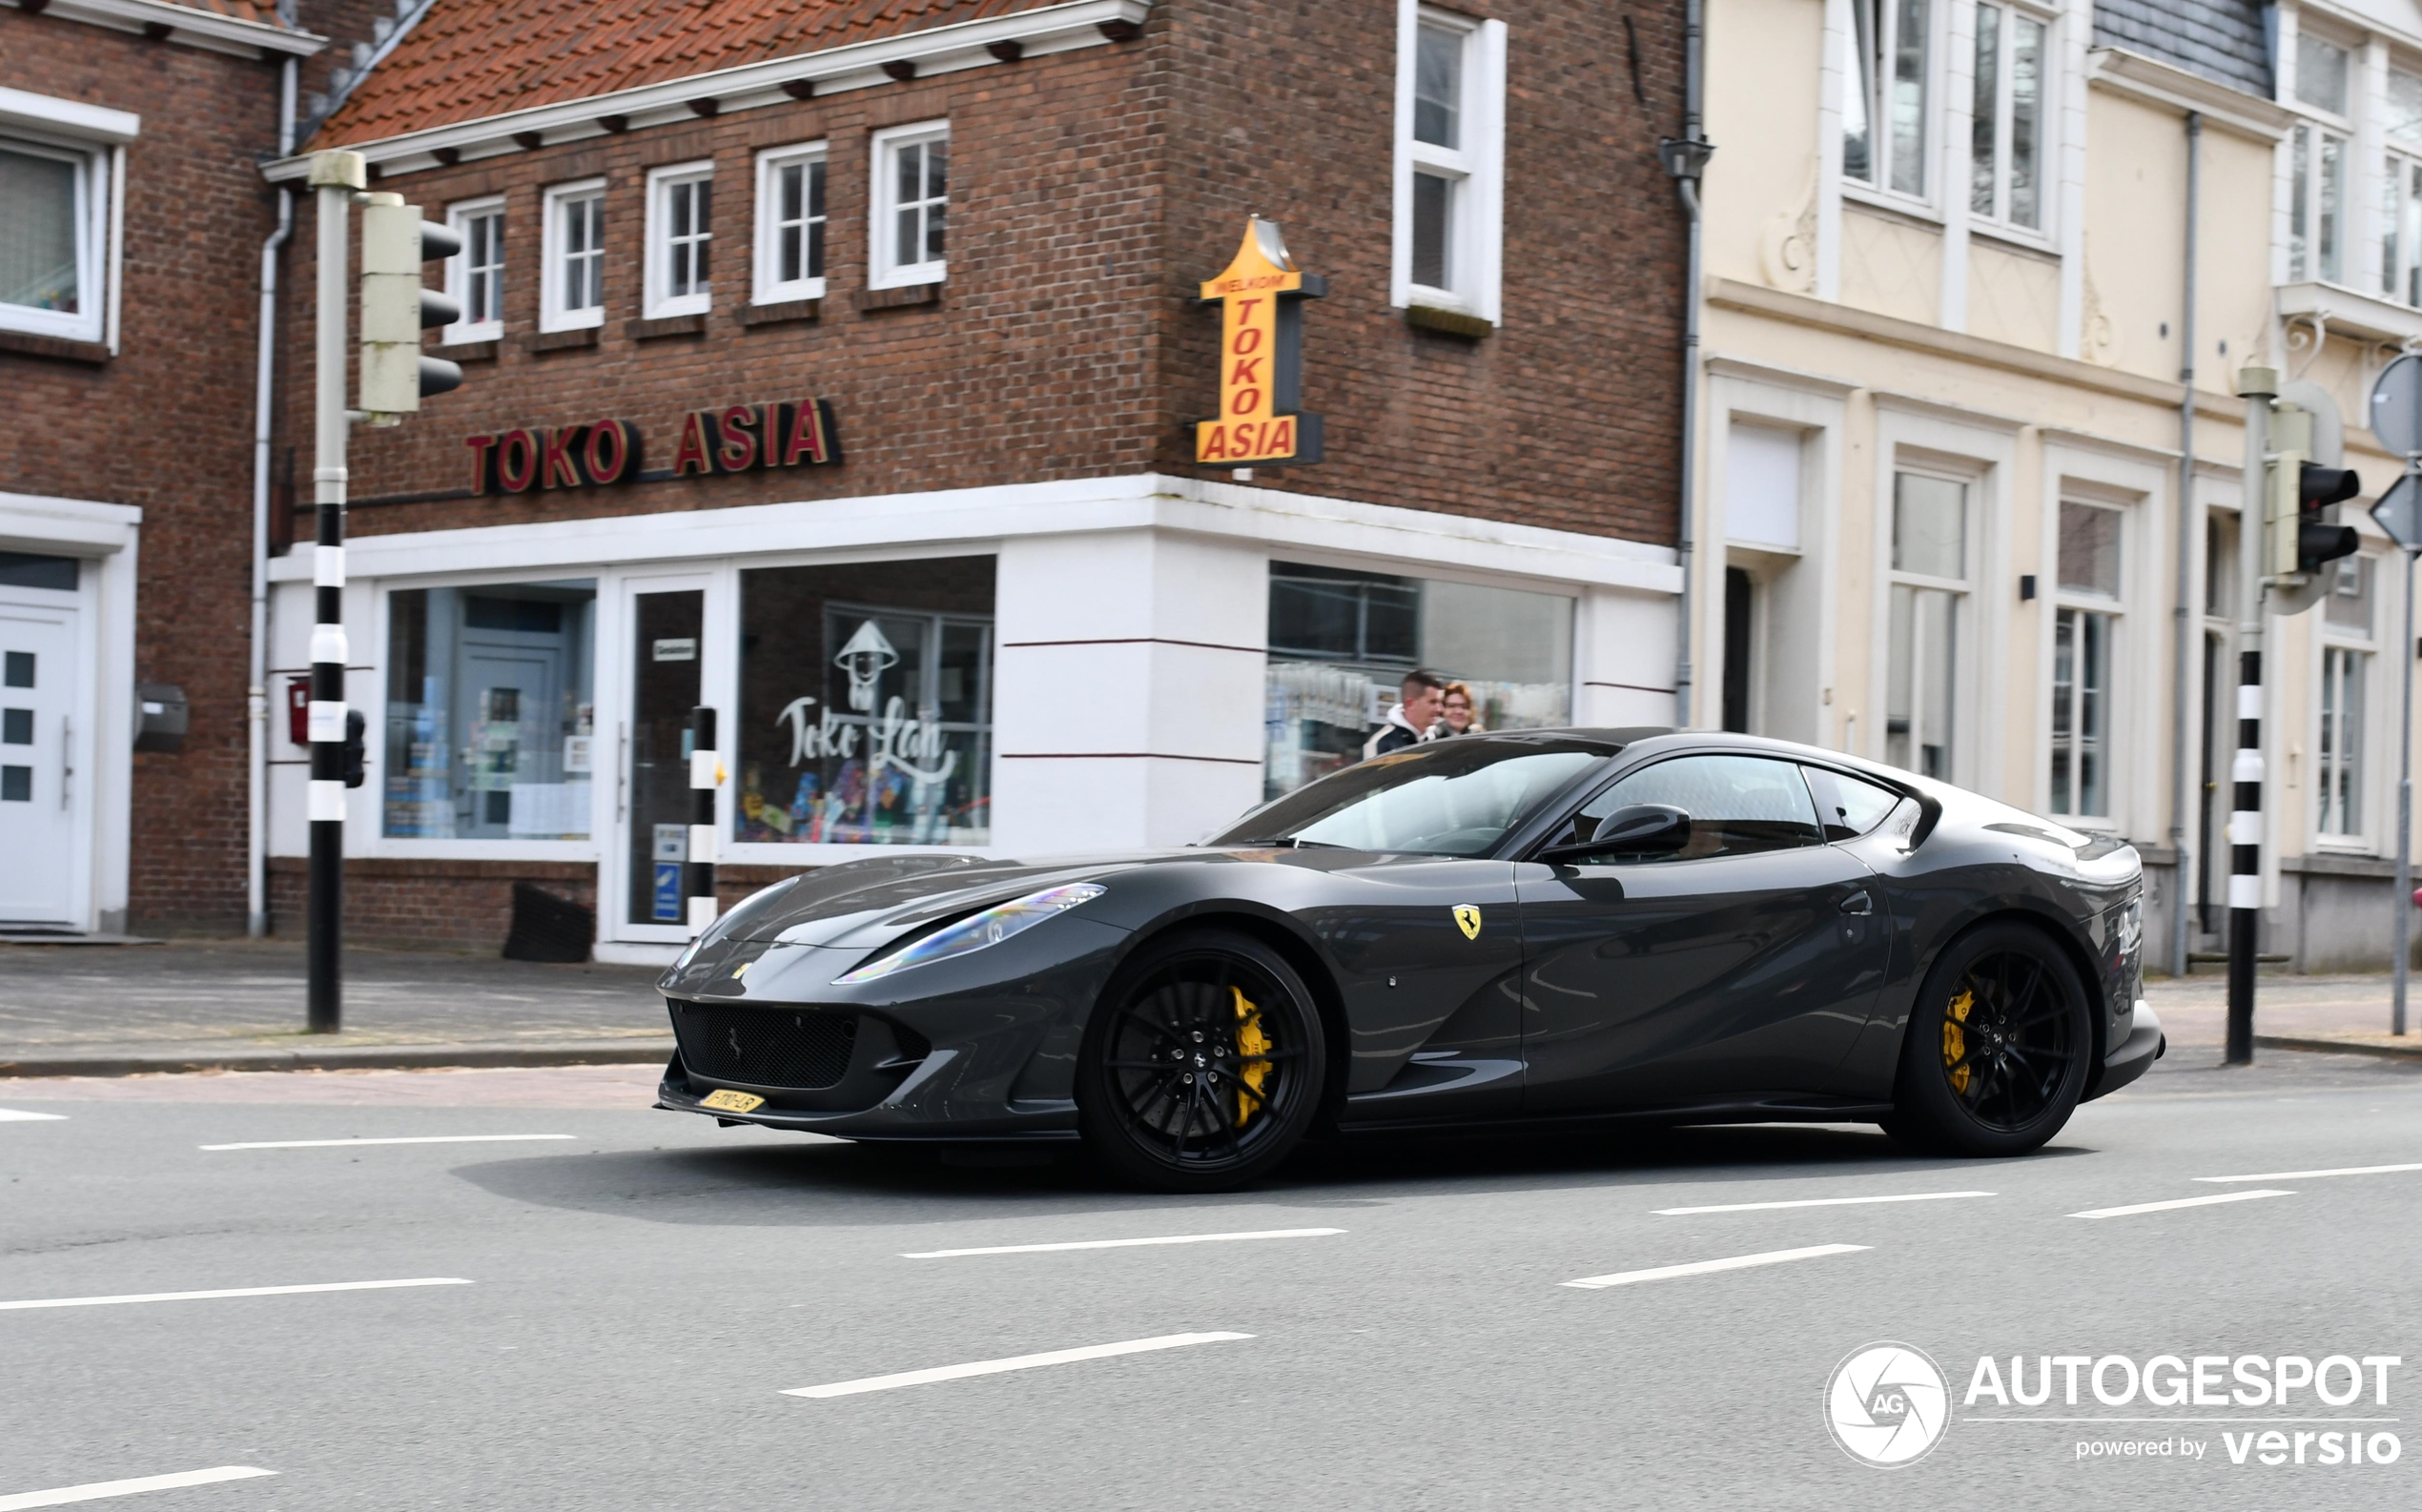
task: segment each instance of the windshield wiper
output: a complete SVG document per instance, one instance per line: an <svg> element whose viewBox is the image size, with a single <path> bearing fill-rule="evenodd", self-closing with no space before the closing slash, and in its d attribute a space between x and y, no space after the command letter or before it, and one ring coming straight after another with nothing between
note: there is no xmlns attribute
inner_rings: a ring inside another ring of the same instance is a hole
<svg viewBox="0 0 2422 1512"><path fill-rule="evenodd" d="M1354 848L1334 843L1293 837L1275 837L1271 838L1250 839L1232 843L1242 847L1254 848L1270 847L1295 848L1329 848L1345 849Z"/></svg>

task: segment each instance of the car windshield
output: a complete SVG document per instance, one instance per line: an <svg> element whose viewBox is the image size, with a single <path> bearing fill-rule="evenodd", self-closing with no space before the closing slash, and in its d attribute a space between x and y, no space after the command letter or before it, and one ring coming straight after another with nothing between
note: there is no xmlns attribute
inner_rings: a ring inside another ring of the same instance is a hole
<svg viewBox="0 0 2422 1512"><path fill-rule="evenodd" d="M1231 846L1283 845L1468 856L1484 854L1548 798L1616 751L1612 746L1570 740L1498 740L1466 737L1407 747L1340 771L1263 807L1212 844Z"/></svg>

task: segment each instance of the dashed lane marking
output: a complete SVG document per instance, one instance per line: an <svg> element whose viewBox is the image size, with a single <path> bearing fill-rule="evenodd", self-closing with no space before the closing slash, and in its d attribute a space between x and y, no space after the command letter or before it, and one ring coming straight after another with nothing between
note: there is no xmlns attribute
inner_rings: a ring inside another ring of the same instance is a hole
<svg viewBox="0 0 2422 1512"><path fill-rule="evenodd" d="M1870 1246L1847 1244L1826 1244L1584 1277L1561 1282L1563 1286L1586 1289L1599 1289L1676 1277L1750 1268L1867 1250Z"/></svg>
<svg viewBox="0 0 2422 1512"><path fill-rule="evenodd" d="M470 1279L455 1277L426 1277L419 1278L359 1281L75 1297L0 1301L0 1311L28 1310L74 1307L229 1298L304 1294L475 1284Z"/></svg>
<svg viewBox="0 0 2422 1512"><path fill-rule="evenodd" d="M47 1490L0 1496L0 1512L14 1512L135 1494L241 1480L275 1476L278 1472L251 1466L223 1466L206 1469L91 1483Z"/></svg>
<svg viewBox="0 0 2422 1512"><path fill-rule="evenodd" d="M2253 1175L2198 1177L2193 1179L2206 1183L2229 1183L2330 1177L2413 1172L2422 1171L2422 1162L2371 1166L2325 1169Z"/></svg>
<svg viewBox="0 0 2422 1512"><path fill-rule="evenodd" d="M1656 1216L1686 1216L1735 1212L1993 1197L1998 1194L1982 1191L1960 1191L1933 1193L1786 1200L1673 1208L1653 1211Z"/></svg>
<svg viewBox="0 0 2422 1512"><path fill-rule="evenodd" d="M200 1145L199 1150L211 1152L250 1150L497 1142L509 1142L575 1139L576 1135L558 1134L529 1134L318 1139L315 1140L256 1141Z"/></svg>
<svg viewBox="0 0 2422 1512"><path fill-rule="evenodd" d="M2080 1218L2104 1218L2207 1206L2295 1195L2288 1190L2263 1189L2089 1210L2068 1215Z"/></svg>
<svg viewBox="0 0 2422 1512"><path fill-rule="evenodd" d="M0 1108L0 1122L20 1121L63 1121L67 1115L27 1111Z"/></svg>
<svg viewBox="0 0 2422 1512"><path fill-rule="evenodd" d="M1233 1332L1201 1332L1164 1336L913 1371L788 1390L781 1394L815 1399L827 1399L1125 1355L1250 1338L1256 1336Z"/></svg>
<svg viewBox="0 0 2422 1512"><path fill-rule="evenodd" d="M1337 1228L1305 1228L1298 1229L1223 1233L951 1249L903 1253L902 1258L933 1258L1220 1242L1313 1237L1342 1235L1347 1231Z"/></svg>

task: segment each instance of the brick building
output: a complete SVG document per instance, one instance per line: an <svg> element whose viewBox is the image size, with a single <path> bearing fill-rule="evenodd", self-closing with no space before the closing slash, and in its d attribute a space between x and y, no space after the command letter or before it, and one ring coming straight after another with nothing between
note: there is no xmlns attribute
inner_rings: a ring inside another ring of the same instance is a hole
<svg viewBox="0 0 2422 1512"><path fill-rule="evenodd" d="M349 703L370 715L369 779L348 811L348 909L355 930L493 946L511 882L531 879L597 908L602 953L647 959L687 937L662 878L688 813L682 724L701 702L723 716L722 863L729 889L898 846L1010 853L1186 842L1351 757L1406 667L1424 664L1467 681L1494 726L1672 719L1684 225L1655 144L1680 128L1680 7L1625 14L1574 0L1467 0L1466 9L1160 0L638 4L600 12L556 0L435 0L392 36L303 149L343 148L465 243L443 270L464 316L431 340L467 378L398 428L354 430L348 562ZM1301 304L1301 411L1324 418L1317 464L1198 465L1195 422L1221 411L1221 312L1198 298L1262 216L1322 296ZM280 719L269 754L273 904L298 916L307 757ZM312 617L308 551L273 562L273 683L280 705L305 671ZM309 278L287 292L279 455L309 477ZM302 153L266 172L300 192ZM304 215L294 266L315 257Z"/></svg>

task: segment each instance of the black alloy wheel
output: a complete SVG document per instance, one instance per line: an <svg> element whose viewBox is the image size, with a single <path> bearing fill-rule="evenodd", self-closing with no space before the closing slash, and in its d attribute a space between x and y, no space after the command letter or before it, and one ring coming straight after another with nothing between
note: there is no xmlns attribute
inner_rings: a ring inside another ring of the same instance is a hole
<svg viewBox="0 0 2422 1512"><path fill-rule="evenodd" d="M2039 929L2023 923L1987 925L1954 943L1928 974L1910 1019L1889 1133L1908 1143L1937 1153L1969 1155L2011 1155L2037 1149L2060 1130L2075 1109L2086 1081L2093 1041L2087 994L2065 952Z"/></svg>
<svg viewBox="0 0 2422 1512"><path fill-rule="evenodd" d="M1203 1192L1232 1189L1268 1173L1299 1144L1316 1111L1326 1067L1318 1011L1300 975L1275 951L1248 935L1227 930L1186 930L1148 944L1111 985L1089 1026L1078 1080L1079 1117L1088 1146L1122 1179L1159 1191Z"/></svg>

